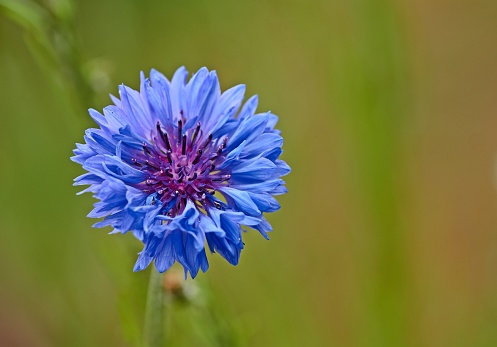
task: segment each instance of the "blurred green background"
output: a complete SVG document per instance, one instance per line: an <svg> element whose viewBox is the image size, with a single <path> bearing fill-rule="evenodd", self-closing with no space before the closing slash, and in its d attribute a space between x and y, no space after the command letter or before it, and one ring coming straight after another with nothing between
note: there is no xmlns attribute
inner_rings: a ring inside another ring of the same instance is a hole
<svg viewBox="0 0 497 347"><path fill-rule="evenodd" d="M497 97L497 2L493 0L422 0L414 1L350 0L164 1L158 0L78 1L68 8L66 0L38 2L67 19L61 27L74 32L80 53L72 63L84 62L97 93L93 98L75 76L51 67L38 55L30 26L3 9L0 16L0 180L0 346L133 346L141 329L149 271L134 274L131 269L141 246L132 236L106 235L109 230L91 229L93 221L85 217L94 202L90 195L77 197L71 180L84 171L69 160L75 142L81 142L86 128L93 126L85 109L106 107L120 82L138 89L140 72L156 68L169 77L182 64L192 73L203 65L218 72L223 90L240 83L247 84L247 95L259 94L259 111L271 110L280 117L279 126L285 139L283 158L294 168L287 178L289 193L279 199L283 209L269 217L275 230L267 242L255 232L247 233L240 265L233 267L216 255L209 258L212 267L195 281L209 288L218 310L243 333L249 346L497 346ZM198 323L181 317L182 323L174 326L175 346L208 346L196 332ZM85 96L81 103L75 98L73 87Z"/></svg>

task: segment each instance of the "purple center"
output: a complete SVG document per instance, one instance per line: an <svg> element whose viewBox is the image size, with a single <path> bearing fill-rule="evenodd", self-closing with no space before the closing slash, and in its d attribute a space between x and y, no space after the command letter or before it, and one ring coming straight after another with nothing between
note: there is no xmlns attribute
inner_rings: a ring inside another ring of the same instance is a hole
<svg viewBox="0 0 497 347"><path fill-rule="evenodd" d="M204 209L208 206L220 207L219 203L206 198L215 193L216 189L226 184L231 175L216 168L225 160L222 152L226 146L227 138L213 140L212 135L203 136L200 121L196 127L183 132L183 121L179 119L177 128L172 126L167 131L157 122L156 130L152 131L152 140L150 144L143 143L143 151L137 152L136 157L132 159L133 164L148 175L148 179L135 187L149 194L155 194L151 204L160 203L169 210L168 215L174 216L182 212L188 199L195 203L198 207Z"/></svg>

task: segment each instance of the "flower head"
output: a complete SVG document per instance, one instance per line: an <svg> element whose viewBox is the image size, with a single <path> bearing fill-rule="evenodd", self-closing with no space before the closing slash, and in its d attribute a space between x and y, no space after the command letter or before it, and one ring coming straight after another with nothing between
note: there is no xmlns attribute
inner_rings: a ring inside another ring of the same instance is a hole
<svg viewBox="0 0 497 347"><path fill-rule="evenodd" d="M250 97L241 108L245 87L241 84L221 93L216 72L202 68L186 83L188 72L180 67L170 81L157 71L152 70L148 79L141 74L140 92L121 85L119 89L120 99L112 97L114 104L104 108L103 115L92 109L88 112L100 128L86 130L85 144L77 144L72 160L82 165L88 172L75 179L75 185L91 185L82 192L92 192L98 201L88 216L94 218L105 218L94 227L112 226L116 234L130 231L145 244L134 267L135 271L145 269L153 260L158 271L164 272L177 260L194 278L200 269L206 272L208 265L204 246L206 241L211 252L217 252L233 265L237 264L244 245L242 241L242 225L258 230L266 239L271 227L264 217L264 213L277 211L280 206L273 196L287 192L281 177L291 171L288 165L279 158L283 140L274 127L278 118L271 113L255 114L258 101L257 96Z"/></svg>

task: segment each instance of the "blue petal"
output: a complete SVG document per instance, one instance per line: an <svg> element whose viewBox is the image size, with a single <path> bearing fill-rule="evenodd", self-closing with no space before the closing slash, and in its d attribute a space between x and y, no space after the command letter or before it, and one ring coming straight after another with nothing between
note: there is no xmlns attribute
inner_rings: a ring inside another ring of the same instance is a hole
<svg viewBox="0 0 497 347"><path fill-rule="evenodd" d="M212 132L213 136L213 138L221 138L226 135L230 134L234 132L238 126L239 122L237 119L228 119L224 124L222 127L215 127L218 129Z"/></svg>
<svg viewBox="0 0 497 347"><path fill-rule="evenodd" d="M174 255L172 237L175 237L172 235L167 235L162 241L161 248L156 254L154 263L157 270L162 273L168 270L174 263L176 259Z"/></svg>
<svg viewBox="0 0 497 347"><path fill-rule="evenodd" d="M231 151L226 157L222 164L218 166L218 169L222 170L226 168L228 168L238 161L241 154L245 147L247 141L243 141L240 145Z"/></svg>
<svg viewBox="0 0 497 347"><path fill-rule="evenodd" d="M172 121L172 108L170 92L170 84L167 78L162 74L156 70L152 68L150 75L150 77L154 91L159 98L159 104L163 106L164 112L164 119L159 114L159 120L163 126L167 127L170 121Z"/></svg>
<svg viewBox="0 0 497 347"><path fill-rule="evenodd" d="M149 79L142 75L142 79L140 89L140 94L146 107L148 107L148 111L151 116L151 123L158 121L162 124L166 124L169 122L168 111L166 111L167 104L162 101L160 96L152 86Z"/></svg>
<svg viewBox="0 0 497 347"><path fill-rule="evenodd" d="M136 184L142 182L147 179L147 174L135 169L123 162L118 157L107 155L97 155L87 160L83 166L87 170L96 174L103 174L107 176L117 178L128 184Z"/></svg>
<svg viewBox="0 0 497 347"><path fill-rule="evenodd" d="M103 129L107 128L108 123L106 119L102 114L95 110L91 108L88 111L93 120Z"/></svg>
<svg viewBox="0 0 497 347"><path fill-rule="evenodd" d="M258 216L262 213L257 207L257 206L252 200L247 192L232 188L226 187L222 187L218 189L221 191L228 201L228 202L232 201L238 210L243 212L250 216Z"/></svg>
<svg viewBox="0 0 497 347"><path fill-rule="evenodd" d="M183 67L180 67L173 76L171 83L171 91L170 95L172 108L172 112L173 122L176 123L181 116L181 111L186 109L185 81L188 74L187 70Z"/></svg>
<svg viewBox="0 0 497 347"><path fill-rule="evenodd" d="M209 72L204 66L195 74L186 86L186 93L189 101L188 106L188 114L189 118L198 117L202 124L204 124L206 119L210 118L212 110L220 95L220 89L217 77L215 71Z"/></svg>
<svg viewBox="0 0 497 347"><path fill-rule="evenodd" d="M116 144L112 141L108 139L104 136L95 131L92 132L88 130L87 135L85 138L87 143L92 144L93 144L93 149L97 150L97 153L102 154L115 154L116 146Z"/></svg>
<svg viewBox="0 0 497 347"><path fill-rule="evenodd" d="M265 114L268 116L269 120L267 124L268 131L269 130L273 130L278 120L278 116L275 115L270 112L269 112Z"/></svg>
<svg viewBox="0 0 497 347"><path fill-rule="evenodd" d="M235 243L225 238L219 238L216 234L206 234L206 238L211 252L217 252L231 264L233 265L237 265L240 257L240 253L243 248L243 242Z"/></svg>
<svg viewBox="0 0 497 347"><path fill-rule="evenodd" d="M283 153L282 149L278 147L279 148L273 148L273 149L268 151L264 151L262 154L262 156L273 162L275 162L279 156Z"/></svg>
<svg viewBox="0 0 497 347"><path fill-rule="evenodd" d="M72 185L78 186L76 185L84 185L99 184L103 182L103 178L99 176L92 173L87 173L77 177L73 180L76 182Z"/></svg>
<svg viewBox="0 0 497 347"><path fill-rule="evenodd" d="M271 226L267 220L263 218L261 223L251 227L259 231L263 237L267 240L269 240L269 235L268 237L267 233L272 231L272 227Z"/></svg>
<svg viewBox="0 0 497 347"><path fill-rule="evenodd" d="M281 160L276 160L275 163L277 167L276 174L279 176L284 176L291 172L291 168L287 165L285 161Z"/></svg>
<svg viewBox="0 0 497 347"><path fill-rule="evenodd" d="M107 121L109 130L110 129L116 129L111 132L116 132L121 128L127 125L128 124L126 115L125 115L124 111L120 108L119 107L110 105L111 106L108 106L104 107L103 112Z"/></svg>
<svg viewBox="0 0 497 347"><path fill-rule="evenodd" d="M95 204L95 208L88 214L88 217L95 218L100 218L117 211L123 209L127 203L126 196L126 186L121 181L109 178L102 183L99 190L94 196L101 201Z"/></svg>
<svg viewBox="0 0 497 347"><path fill-rule="evenodd" d="M154 258L153 256L150 256L145 253L141 252L143 253L140 253L138 258L134 266L133 271L136 272L141 271L147 268Z"/></svg>
<svg viewBox="0 0 497 347"><path fill-rule="evenodd" d="M154 129L155 126L148 110L144 108L140 96L138 92L129 88L122 84L119 88L121 99L123 113L127 121L131 126L133 130L142 136L147 136L151 129Z"/></svg>
<svg viewBox="0 0 497 347"><path fill-rule="evenodd" d="M199 225L198 226L203 230L204 234L209 233L215 233L219 235L217 236L224 237L225 235L225 231L221 228L220 215L218 215L218 223L217 225L211 217L201 214L200 217ZM216 211L220 211L218 210L216 209Z"/></svg>
<svg viewBox="0 0 497 347"><path fill-rule="evenodd" d="M263 132L266 126L268 120L266 116L254 116L243 120L232 136L229 139L227 147L229 150L233 149L238 146L241 142L246 141L249 143L260 136Z"/></svg>
<svg viewBox="0 0 497 347"><path fill-rule="evenodd" d="M287 188L284 186L282 185L268 192L271 194L274 195L279 195L284 194L288 192Z"/></svg>
<svg viewBox="0 0 497 347"><path fill-rule="evenodd" d="M248 193L251 199L256 205L260 211L265 212L274 212L280 209L280 205L276 199L270 195L268 194Z"/></svg>
<svg viewBox="0 0 497 347"><path fill-rule="evenodd" d="M238 243L241 242L241 229L240 225L236 222L234 221L225 214L223 214L222 216L221 214L222 226L223 228L226 232L226 238L234 242L234 243Z"/></svg>
<svg viewBox="0 0 497 347"><path fill-rule="evenodd" d="M238 118L241 120L245 118L253 116L258 105L258 96L254 95L246 101L241 110Z"/></svg>
<svg viewBox="0 0 497 347"><path fill-rule="evenodd" d="M160 251L163 246L162 239L155 237L152 235L146 238L144 243L145 243L144 249L139 253L139 256L135 264L134 268L134 272L144 270L149 265L156 256L158 251Z"/></svg>
<svg viewBox="0 0 497 347"><path fill-rule="evenodd" d="M238 85L226 91L220 96L217 103L212 112L211 117L204 120L204 125L206 132L210 133L214 133L223 126L229 118L234 116L238 111L242 102L244 96L245 90L245 85Z"/></svg>
<svg viewBox="0 0 497 347"><path fill-rule="evenodd" d="M266 157L268 153L272 151L276 148L282 147L283 141L282 137L277 134L271 133L264 133L257 137L257 141L253 141L244 148L244 154L246 153L252 156L256 156L260 155Z"/></svg>
<svg viewBox="0 0 497 347"><path fill-rule="evenodd" d="M250 184L232 184L231 186L240 190L256 193L267 193L285 184L283 180L278 178L278 179L271 180Z"/></svg>
<svg viewBox="0 0 497 347"><path fill-rule="evenodd" d="M72 151L75 155L70 158L73 161L79 164L83 165L84 163L88 158L97 154L91 147L86 144L82 144L76 143L77 148Z"/></svg>
<svg viewBox="0 0 497 347"><path fill-rule="evenodd" d="M125 145L131 149L135 149L141 151L142 151L144 142L148 142L142 137L133 131L129 125L119 129L119 134L114 134L113 139L117 141L121 141Z"/></svg>
<svg viewBox="0 0 497 347"><path fill-rule="evenodd" d="M232 168L232 174L231 179L236 183L243 184L266 180L272 178L277 168L275 164L269 160L265 158L256 158L241 163L236 166Z"/></svg>

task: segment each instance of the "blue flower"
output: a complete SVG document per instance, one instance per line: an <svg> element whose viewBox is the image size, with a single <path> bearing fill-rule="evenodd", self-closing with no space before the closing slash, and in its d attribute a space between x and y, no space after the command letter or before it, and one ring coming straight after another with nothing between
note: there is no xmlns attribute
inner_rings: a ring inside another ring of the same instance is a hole
<svg viewBox="0 0 497 347"><path fill-rule="evenodd" d="M164 272L177 260L194 279L200 269L205 272L208 267L205 249L205 241L212 253L217 252L231 264L237 265L243 245L242 238L242 225L258 230L267 239L271 226L264 217L264 213L277 211L280 207L274 196L287 192L281 177L291 172L289 166L279 158L283 141L278 130L274 129L278 118L270 112L255 114L258 100L254 95L243 104L245 85L238 85L222 93L216 73L203 67L187 82L188 72L182 67L176 71L171 81L154 69L146 79L141 73L141 83L139 92L123 85L119 86L120 99L112 97L114 105L105 107L102 114L92 109L88 111L99 128L86 130L84 144L77 144L72 160L82 165L87 172L75 179L75 185L90 185L82 192L91 192L98 201L88 216L94 218L103 218L94 227L113 226L113 234L130 232L145 245L134 267L135 271L144 270L153 260L158 272Z"/></svg>

